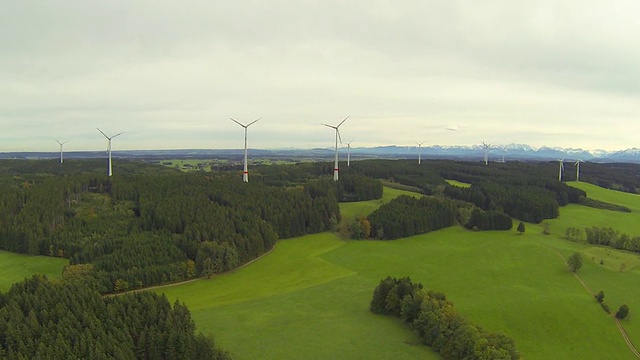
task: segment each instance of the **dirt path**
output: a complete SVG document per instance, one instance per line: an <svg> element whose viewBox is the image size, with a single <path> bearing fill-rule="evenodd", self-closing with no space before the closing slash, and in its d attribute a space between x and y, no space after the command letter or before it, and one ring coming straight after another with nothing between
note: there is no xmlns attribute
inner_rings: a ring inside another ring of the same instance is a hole
<svg viewBox="0 0 640 360"><path fill-rule="evenodd" d="M611 318L613 319L629 349L633 352L636 357L640 359L640 353L629 338L623 326L615 315L610 313ZM573 273L574 277L578 280L588 293L593 297L595 294L582 278L576 273ZM566 263L566 260L563 255L556 250L556 249L548 245L544 245L553 251Z"/></svg>

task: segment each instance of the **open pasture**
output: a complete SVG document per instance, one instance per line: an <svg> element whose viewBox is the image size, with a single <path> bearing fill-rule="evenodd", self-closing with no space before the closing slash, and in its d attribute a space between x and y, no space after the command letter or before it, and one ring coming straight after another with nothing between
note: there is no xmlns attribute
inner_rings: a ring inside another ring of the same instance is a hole
<svg viewBox="0 0 640 360"><path fill-rule="evenodd" d="M61 276L62 268L69 263L68 259L40 256L31 256L3 251L0 251L0 292L4 292L8 290L13 283L20 281L35 274L44 274L50 278L56 278Z"/></svg>
<svg viewBox="0 0 640 360"><path fill-rule="evenodd" d="M386 276L408 276L428 288L444 292L454 302L457 311L491 331L503 331L514 339L524 359L634 359L611 319L569 271L563 258L575 251L582 251L585 258L600 251L587 244L565 241L558 229L569 226L566 219L578 220L562 207L560 219L550 221L552 233L548 236L541 235L541 227L529 223L523 236L514 231L473 232L457 227L394 241L346 241L327 233L280 241L272 253L241 269L207 280L161 289L172 301L177 298L188 305L199 330L215 336L217 343L229 350L235 359L280 358L386 359L439 358L428 348L418 344L415 336L399 320L371 314L367 308L376 283ZM622 303L630 304L631 314L623 323L633 341L640 345L640 325L633 311L640 311L639 267L631 266L622 273L585 259L580 275L593 291L604 290L606 302L615 310ZM576 210L592 212L595 219L604 212L620 215L614 212L575 206ZM340 204L354 207L358 204Z"/></svg>

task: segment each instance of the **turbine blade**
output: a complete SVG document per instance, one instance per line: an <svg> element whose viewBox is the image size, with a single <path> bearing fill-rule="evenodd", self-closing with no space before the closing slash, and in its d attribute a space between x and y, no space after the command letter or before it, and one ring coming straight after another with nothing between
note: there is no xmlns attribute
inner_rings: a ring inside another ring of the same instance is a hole
<svg viewBox="0 0 640 360"><path fill-rule="evenodd" d="M112 139L120 135L124 134L124 132L120 132L122 133L119 133L115 135L114 135L110 138Z"/></svg>
<svg viewBox="0 0 640 360"><path fill-rule="evenodd" d="M341 145L342 143L342 142L339 130L336 126L336 130L340 143Z"/></svg>
<svg viewBox="0 0 640 360"><path fill-rule="evenodd" d="M322 123L321 125L328 126L326 127L332 128L337 130L337 128L338 127L327 124Z"/></svg>
<svg viewBox="0 0 640 360"><path fill-rule="evenodd" d="M105 138L110 139L103 131L98 128L97 129Z"/></svg>
<svg viewBox="0 0 640 360"><path fill-rule="evenodd" d="M337 128L341 126L349 117L348 115L347 117L340 122L336 127Z"/></svg>
<svg viewBox="0 0 640 360"><path fill-rule="evenodd" d="M58 140L54 138L54 139L59 145L63 145L63 143L62 143Z"/></svg>
<svg viewBox="0 0 640 360"><path fill-rule="evenodd" d="M253 124L260 120L262 118L259 118L255 120L246 125L246 127L248 127Z"/></svg>
<svg viewBox="0 0 640 360"><path fill-rule="evenodd" d="M229 118L233 121L239 125L245 128L249 125L245 125L241 123L233 118Z"/></svg>

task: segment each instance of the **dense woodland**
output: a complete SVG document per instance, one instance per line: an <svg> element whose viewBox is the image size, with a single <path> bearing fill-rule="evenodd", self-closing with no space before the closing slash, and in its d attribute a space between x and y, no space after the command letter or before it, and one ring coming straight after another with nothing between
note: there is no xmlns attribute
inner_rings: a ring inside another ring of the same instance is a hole
<svg viewBox="0 0 640 360"><path fill-rule="evenodd" d="M17 359L208 359L229 359L227 353L215 347L212 339L195 333L195 325L187 308L178 302L171 305L164 295L147 292L111 297L103 297L96 291L74 281L53 282L42 276L35 276L13 285L7 294L0 294L0 358Z"/></svg>
<svg viewBox="0 0 640 360"><path fill-rule="evenodd" d="M456 312L452 303L446 299L445 293L425 290L421 283L414 283L407 277L399 279L388 277L381 281L375 289L370 304L370 310L375 313L398 317L412 328L423 343L430 346L446 360L516 360L520 358L513 339L502 333L492 333L469 321Z"/></svg>
<svg viewBox="0 0 640 360"><path fill-rule="evenodd" d="M276 240L333 229L340 220L338 196L355 200L381 197L382 189L381 182L360 176L347 177L338 187L329 177L310 179L291 187L274 187L259 181L246 184L239 181L230 173L185 173L156 166L132 163L125 163L116 169L120 171L110 178L92 169L96 161L86 161L84 170L76 161L57 166L69 166L63 173L59 168L48 174L31 172L33 162L25 161L0 178L0 249L21 253L66 257L70 259L69 276L82 276L102 292L120 291L230 270L259 256L272 248ZM44 168L52 165L43 161Z"/></svg>

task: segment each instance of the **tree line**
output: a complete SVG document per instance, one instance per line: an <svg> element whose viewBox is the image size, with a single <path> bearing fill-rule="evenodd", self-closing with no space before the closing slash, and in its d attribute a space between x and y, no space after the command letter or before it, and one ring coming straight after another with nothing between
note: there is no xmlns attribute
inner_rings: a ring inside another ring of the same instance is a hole
<svg viewBox="0 0 640 360"><path fill-rule="evenodd" d="M455 311L453 303L449 301L443 293L424 289L421 283L414 283L407 277L399 279L388 277L380 282L375 289L370 304L370 310L375 313L398 317L412 328L423 343L429 346L447 360L463 359L468 360L494 360L503 359L516 360L520 358L513 339L502 333L493 333L465 319Z"/></svg>

